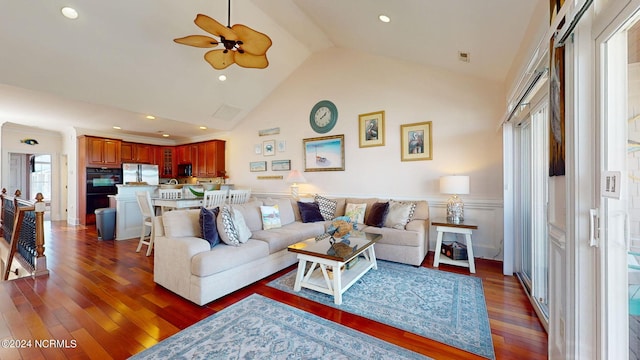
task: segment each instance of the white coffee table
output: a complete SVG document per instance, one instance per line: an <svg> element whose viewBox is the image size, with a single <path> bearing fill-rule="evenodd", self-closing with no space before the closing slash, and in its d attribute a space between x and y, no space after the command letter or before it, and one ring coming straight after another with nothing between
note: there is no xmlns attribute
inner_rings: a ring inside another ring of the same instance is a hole
<svg viewBox="0 0 640 360"><path fill-rule="evenodd" d="M334 296L334 303L338 305L342 304L342 294L348 289L370 269L377 269L374 245L382 236L378 234L360 232L348 238L350 247L357 245L356 251L344 257L336 256L331 250L331 242L328 238L318 241L314 238L289 246L288 250L296 253L299 261L294 289L297 293L302 287ZM353 267L347 269L346 265L362 254ZM344 267L343 271L338 270Z"/></svg>

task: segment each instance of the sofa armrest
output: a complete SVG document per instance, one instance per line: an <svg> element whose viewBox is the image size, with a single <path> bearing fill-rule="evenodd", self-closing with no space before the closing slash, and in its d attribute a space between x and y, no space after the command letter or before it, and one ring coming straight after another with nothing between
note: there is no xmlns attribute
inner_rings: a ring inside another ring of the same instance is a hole
<svg viewBox="0 0 640 360"><path fill-rule="evenodd" d="M191 260L196 254L208 251L211 249L210 245L206 240L193 237L176 237L156 236L154 240L154 281L172 291L186 298L190 298L191 264Z"/></svg>
<svg viewBox="0 0 640 360"><path fill-rule="evenodd" d="M406 230L413 231L424 234L424 244L428 252L429 240L429 223L430 223L428 219L414 219L408 222L405 228Z"/></svg>

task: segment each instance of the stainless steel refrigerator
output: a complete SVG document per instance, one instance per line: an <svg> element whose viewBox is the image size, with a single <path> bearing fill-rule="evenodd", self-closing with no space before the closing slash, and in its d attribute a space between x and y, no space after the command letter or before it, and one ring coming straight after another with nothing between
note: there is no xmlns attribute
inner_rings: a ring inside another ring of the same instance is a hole
<svg viewBox="0 0 640 360"><path fill-rule="evenodd" d="M133 183L145 183L149 185L159 185L159 172L158 165L141 164L133 163L125 163L122 165L123 181L124 184Z"/></svg>

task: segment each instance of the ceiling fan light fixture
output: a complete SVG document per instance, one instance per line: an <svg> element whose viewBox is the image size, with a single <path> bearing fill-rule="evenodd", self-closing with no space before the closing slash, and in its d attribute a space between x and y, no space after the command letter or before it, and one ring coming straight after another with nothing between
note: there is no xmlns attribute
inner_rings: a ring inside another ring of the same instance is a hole
<svg viewBox="0 0 640 360"><path fill-rule="evenodd" d="M241 67L262 69L268 67L269 63L266 56L267 50L271 47L272 43L271 39L266 35L241 24L230 25L230 0L229 1L229 10L228 25L225 26L214 19L202 14L198 14L193 22L203 30L214 36L218 37L218 39L202 35L191 35L184 37L174 39L174 42L185 45L203 48L211 48L222 44L223 49L211 50L205 54L205 60L213 67L218 70L224 69L235 63L237 65Z"/></svg>
<svg viewBox="0 0 640 360"><path fill-rule="evenodd" d="M381 22L385 23L389 23L391 20L389 16L382 14L380 15L378 16L380 17L378 17Z"/></svg>
<svg viewBox="0 0 640 360"><path fill-rule="evenodd" d="M61 13L67 18L73 20L77 19L79 16L78 12L73 8L69 7L64 7L61 9Z"/></svg>

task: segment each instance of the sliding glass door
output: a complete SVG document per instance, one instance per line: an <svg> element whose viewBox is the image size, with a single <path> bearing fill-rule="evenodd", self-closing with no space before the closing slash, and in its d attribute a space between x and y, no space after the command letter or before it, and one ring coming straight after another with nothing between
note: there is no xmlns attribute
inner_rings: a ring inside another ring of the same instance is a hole
<svg viewBox="0 0 640 360"><path fill-rule="evenodd" d="M516 199L518 218L518 246L517 259L518 269L517 273L545 326L548 321L548 240L546 228L547 221L546 216L547 201L548 127L548 108L547 103L543 102L533 109L527 118L518 127L517 145L518 151L518 173L516 181L517 190Z"/></svg>

